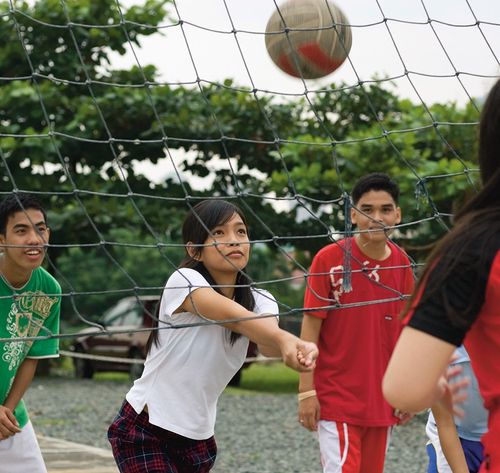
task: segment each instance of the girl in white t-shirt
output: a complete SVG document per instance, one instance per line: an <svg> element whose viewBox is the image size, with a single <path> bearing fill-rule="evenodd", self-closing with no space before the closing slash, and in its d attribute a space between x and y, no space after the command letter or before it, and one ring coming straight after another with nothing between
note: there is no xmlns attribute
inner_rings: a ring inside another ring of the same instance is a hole
<svg viewBox="0 0 500 473"><path fill-rule="evenodd" d="M318 351L316 346L280 329L276 317L255 317L260 314L278 314L276 300L267 291L254 289L244 271L249 259L250 245L246 220L241 210L233 204L222 200L206 200L193 207L183 223L183 235L187 256L180 266L167 281L160 304L159 329L153 332L143 374L132 386L119 413L109 429L108 435L118 467L122 473L155 472L190 473L208 472L214 464L217 450L214 435L217 400L230 380L244 363L250 338L258 344L261 353L268 356L281 356L288 366L299 371L312 371Z"/></svg>

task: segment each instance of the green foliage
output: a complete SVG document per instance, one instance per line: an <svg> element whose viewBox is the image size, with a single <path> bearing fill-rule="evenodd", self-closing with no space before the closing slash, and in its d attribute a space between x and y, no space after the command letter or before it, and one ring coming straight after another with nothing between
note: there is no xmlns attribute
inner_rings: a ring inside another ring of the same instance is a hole
<svg viewBox="0 0 500 473"><path fill-rule="evenodd" d="M226 388L225 393L232 394L257 394L261 393L278 394L293 394L297 393L299 377L298 373L287 367L283 363L277 362L271 363L254 363L242 372L241 384L238 388L230 387Z"/></svg>
<svg viewBox="0 0 500 473"><path fill-rule="evenodd" d="M237 387L228 386L223 393L230 395L254 395L263 393L276 394L296 394L298 386L299 374L286 366L280 362L272 362L260 363L254 363L242 372L241 385ZM127 385L130 383L130 378L128 373L113 372L99 372L94 375L93 382L100 383L123 383ZM58 371L60 375L69 376L73 376L72 364L65 363L64 367Z"/></svg>
<svg viewBox="0 0 500 473"><path fill-rule="evenodd" d="M185 251L178 246L157 245L155 238L142 236L139 232L124 228L110 230L108 243L94 247L71 247L58 260L58 271L56 275L61 283L64 293L73 293L72 297L64 297L62 309L63 319L68 324L80 323L77 313L89 320L96 321L102 316L104 311L122 297L135 294L160 294L167 278L179 263Z"/></svg>
<svg viewBox="0 0 500 473"><path fill-rule="evenodd" d="M302 281L295 281L292 274L294 270L301 270L295 263L297 256L296 252L291 248L283 248L283 251L275 254L269 246L259 244L255 244L252 250L251 259L248 267L248 271L252 278L256 283L256 288L268 290L278 301L280 313L286 314L282 317L288 317L293 315L300 316L299 310L303 304L303 289L301 286Z"/></svg>

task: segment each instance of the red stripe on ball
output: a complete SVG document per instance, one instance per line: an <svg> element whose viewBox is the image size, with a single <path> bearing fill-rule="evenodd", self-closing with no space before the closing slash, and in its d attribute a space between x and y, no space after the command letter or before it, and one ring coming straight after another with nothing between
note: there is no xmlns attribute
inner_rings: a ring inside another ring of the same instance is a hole
<svg viewBox="0 0 500 473"><path fill-rule="evenodd" d="M300 75L297 71L295 66L292 63L289 58L287 54L283 53L279 56L279 58L278 63L280 68L287 73L295 77L300 77Z"/></svg>
<svg viewBox="0 0 500 473"><path fill-rule="evenodd" d="M339 67L343 62L330 57L325 54L321 49L318 44L314 43L307 43L299 46L298 50L300 54L306 58L316 66L323 71L329 73L333 71Z"/></svg>

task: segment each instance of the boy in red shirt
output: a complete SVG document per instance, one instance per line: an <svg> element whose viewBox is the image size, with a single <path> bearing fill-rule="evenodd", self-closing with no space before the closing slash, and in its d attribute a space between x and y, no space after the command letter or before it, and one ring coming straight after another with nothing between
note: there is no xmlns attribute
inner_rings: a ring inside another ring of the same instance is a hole
<svg viewBox="0 0 500 473"><path fill-rule="evenodd" d="M383 375L402 327L398 317L405 303L401 296L410 294L413 288L413 274L408 256L388 238L394 226L401 222L401 211L398 206L399 186L385 174L373 173L361 178L353 188L351 218L358 230L355 237L341 240L326 246L317 253L310 268L304 302L305 313L302 324L301 338L318 344L319 354L314 372L300 374L298 421L307 429L318 432L323 473L382 473L391 427L406 418L396 414L382 396L381 384ZM350 264L352 290L348 292L343 284Z"/></svg>

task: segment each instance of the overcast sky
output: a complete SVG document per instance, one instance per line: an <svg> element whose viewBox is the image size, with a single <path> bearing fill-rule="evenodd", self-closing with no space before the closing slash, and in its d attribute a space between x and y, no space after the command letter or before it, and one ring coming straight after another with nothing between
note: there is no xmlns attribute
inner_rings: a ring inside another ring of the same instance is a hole
<svg viewBox="0 0 500 473"><path fill-rule="evenodd" d="M493 81L489 76L500 75L500 0L336 0L336 4L342 8L353 28L353 43L349 58L338 70L322 79L305 83L309 91L321 88L333 81L356 84L358 80L368 80L376 76L404 76L395 81L400 95L419 101L414 88L426 103L455 100L463 104L467 99L467 92L473 96L483 96ZM200 78L211 81L234 78L236 84L281 93L304 93L305 87L301 80L289 77L273 64L266 51L263 33L270 16L276 8L274 0L175 0L179 16L184 22L185 40L180 26L167 27L173 22L162 23L163 36L155 35L144 40L142 49L136 51L140 64L155 64L160 69L163 80L170 82L193 82L196 78L195 66ZM136 61L129 53L126 57L114 57L114 66L127 68ZM240 53L232 30L231 19L244 57ZM124 6L139 2L132 0L121 0ZM464 73L459 76L463 84L454 76L456 71ZM187 50L186 39L194 61L195 67ZM405 69L417 74L404 75ZM420 23L411 25L400 21ZM435 21L427 23L428 17ZM384 17L389 19L385 24Z"/></svg>
<svg viewBox="0 0 500 473"><path fill-rule="evenodd" d="M175 0L174 20L163 23L160 28L163 34L150 36L143 40L141 49L135 51L140 65L155 64L161 72L161 80L168 82L194 83L197 73L200 78L207 81L219 82L232 77L237 85L271 91L277 94L303 94L307 90L321 89L333 82L354 85L360 80L370 80L374 77L402 77L395 80L397 95L411 98L416 103L427 103L454 101L465 105L469 96L483 98L500 72L500 0L336 0L336 4L343 10L353 28L353 40L349 59L335 72L319 80L303 82L286 74L276 67L269 57L265 47L264 33L268 19L276 9L275 0ZM142 162L135 170L160 183L166 175L173 173L169 159L164 159L156 166ZM113 66L128 68L137 62L131 53L124 56L113 56ZM198 188L210 186L210 181L193 180ZM137 0L120 0L121 5L128 6L140 2ZM178 17L185 22L183 26L185 39L180 25L174 26ZM232 33L232 20L242 54ZM174 154L174 160L184 159L182 155ZM455 75L456 71L461 72L459 81ZM405 76L405 69L412 72Z"/></svg>

